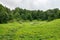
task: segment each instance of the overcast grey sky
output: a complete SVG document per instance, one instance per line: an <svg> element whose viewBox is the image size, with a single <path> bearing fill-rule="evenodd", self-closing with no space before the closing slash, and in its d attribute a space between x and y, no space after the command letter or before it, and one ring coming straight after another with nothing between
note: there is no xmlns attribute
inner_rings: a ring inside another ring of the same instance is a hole
<svg viewBox="0 0 60 40"><path fill-rule="evenodd" d="M33 9L36 10L34 9L38 10L36 9L45 10L53 8L60 8L60 0L0 0L0 3L4 5L5 6L6 6L11 9L15 9L13 8L17 7L29 9Z"/></svg>

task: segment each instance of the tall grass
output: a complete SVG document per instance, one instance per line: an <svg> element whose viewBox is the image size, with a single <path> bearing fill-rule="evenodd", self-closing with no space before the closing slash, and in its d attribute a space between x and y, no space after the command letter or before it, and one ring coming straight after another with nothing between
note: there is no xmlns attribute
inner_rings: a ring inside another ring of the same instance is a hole
<svg viewBox="0 0 60 40"><path fill-rule="evenodd" d="M31 22L30 21L22 22L16 22L4 24L0 24L0 40L60 40L60 19L56 19L58 20L54 20L50 22L44 21L39 21L35 20Z"/></svg>

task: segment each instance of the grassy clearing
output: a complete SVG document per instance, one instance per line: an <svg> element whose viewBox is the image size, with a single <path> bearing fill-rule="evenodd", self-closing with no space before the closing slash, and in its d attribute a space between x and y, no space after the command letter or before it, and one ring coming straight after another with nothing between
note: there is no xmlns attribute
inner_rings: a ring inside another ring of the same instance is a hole
<svg viewBox="0 0 60 40"><path fill-rule="evenodd" d="M20 23L16 22L4 24L0 24L0 40L60 40L60 19L56 19L58 20L54 20L50 22L42 21L36 21L36 20L31 22L27 21L29 22L24 22Z"/></svg>

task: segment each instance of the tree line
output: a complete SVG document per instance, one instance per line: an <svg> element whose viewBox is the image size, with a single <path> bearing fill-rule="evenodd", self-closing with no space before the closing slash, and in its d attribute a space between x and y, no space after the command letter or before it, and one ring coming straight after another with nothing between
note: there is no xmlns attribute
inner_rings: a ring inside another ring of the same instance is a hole
<svg viewBox="0 0 60 40"><path fill-rule="evenodd" d="M22 9L18 7L13 10L10 10L10 9L6 7L1 4L0 5L0 23L6 23L11 20L14 20L15 18L16 21L25 20L23 21L28 20L30 21L35 20L40 20L44 21L45 20L49 21L60 18L60 10L57 8L53 9L49 9L45 11L41 10L32 10Z"/></svg>

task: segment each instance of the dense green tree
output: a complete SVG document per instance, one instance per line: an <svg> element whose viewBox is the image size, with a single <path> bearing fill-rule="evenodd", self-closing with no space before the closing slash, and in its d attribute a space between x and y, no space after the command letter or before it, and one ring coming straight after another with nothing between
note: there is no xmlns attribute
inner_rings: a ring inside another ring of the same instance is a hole
<svg viewBox="0 0 60 40"><path fill-rule="evenodd" d="M9 16L7 9L6 11L6 7L3 7L0 3L0 23L7 22L7 21L9 18L9 17L8 14Z"/></svg>

